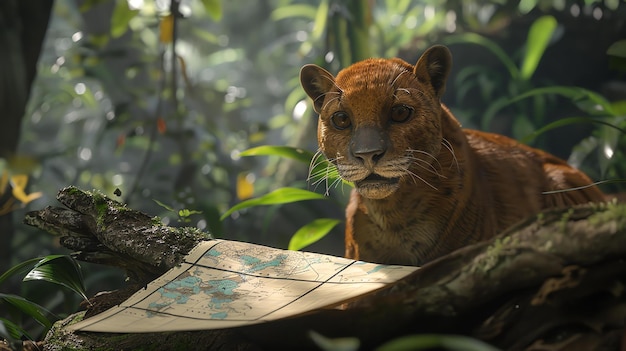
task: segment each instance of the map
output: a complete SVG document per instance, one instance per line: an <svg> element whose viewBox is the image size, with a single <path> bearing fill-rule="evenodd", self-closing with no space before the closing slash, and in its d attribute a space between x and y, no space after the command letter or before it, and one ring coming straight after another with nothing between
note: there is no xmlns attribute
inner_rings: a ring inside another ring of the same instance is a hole
<svg viewBox="0 0 626 351"><path fill-rule="evenodd" d="M99 332L130 333L214 329L235 327L260 323L296 315L320 308L330 308L356 297L381 288L415 271L418 267L392 266L369 263L315 253L283 250L242 242L222 240L213 240L200 243L185 257L184 263L170 270L122 303L102 313L70 326L72 330Z"/></svg>

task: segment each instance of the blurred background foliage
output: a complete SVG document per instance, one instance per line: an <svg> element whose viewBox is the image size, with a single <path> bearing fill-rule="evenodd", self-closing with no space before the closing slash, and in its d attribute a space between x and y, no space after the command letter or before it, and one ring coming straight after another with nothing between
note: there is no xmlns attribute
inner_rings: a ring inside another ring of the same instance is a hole
<svg viewBox="0 0 626 351"><path fill-rule="evenodd" d="M289 158L240 155L244 150L261 145L289 145L314 152L317 148L315 116L299 85L298 70L306 63L320 64L335 73L351 63L371 56L400 57L413 64L426 47L440 42L449 45L454 57L454 66L444 100L464 125L518 137L568 160L597 180L626 178L625 135L617 128L626 129L626 44L626 3L621 0L541 0L399 1L279 0L255 1L240 0L54 0L33 86L19 126L5 125L5 134L19 136L18 148L3 153L0 171L8 177L22 177L18 188L25 191L24 174L28 177L28 190L17 200L25 205L9 214L13 224L1 228L0 246L6 248L0 260L0 271L30 258L62 251L51 237L20 224L25 211L55 204L56 191L67 185L98 189L134 208L162 217L169 225L192 225L211 231L214 236L286 248L293 233L304 224L320 218L342 219L350 188L344 185L331 189L307 183L308 165ZM220 216L235 204L286 186L330 193L330 200L301 201L288 206L267 206L241 209L220 220ZM16 291L54 311L70 311L69 291L42 289L39 282L20 284L9 281L0 286L3 291ZM121 284L122 277L101 267L87 267L86 284L88 295ZM343 255L343 229L339 226L308 250ZM2 8L4 21L13 16L31 16L28 11L12 15L10 6ZM11 182L6 182L1 199L11 198ZM624 184L605 185L604 191L622 191ZM16 68L5 64L1 69L8 72Z"/></svg>

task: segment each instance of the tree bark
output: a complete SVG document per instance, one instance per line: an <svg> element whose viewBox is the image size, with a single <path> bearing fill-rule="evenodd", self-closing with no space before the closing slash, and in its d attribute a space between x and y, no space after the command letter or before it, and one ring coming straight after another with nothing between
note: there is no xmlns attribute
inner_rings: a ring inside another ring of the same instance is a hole
<svg viewBox="0 0 626 351"><path fill-rule="evenodd" d="M617 349L623 334L626 300L624 288L626 281L626 205L612 202L548 211L520 223L494 239L464 248L427 264L412 274L383 289L331 309L316 310L299 316L247 327L208 331L119 335L95 333L73 333L63 328L83 315L78 314L56 324L46 337L46 349L85 350L89 349L166 350L176 347L187 347L197 350L229 349L238 350L281 349L317 349L309 334L314 331L328 337L353 337L358 339L362 349L371 349L399 336L422 333L446 333L466 335L508 350ZM59 194L58 200L70 208L49 208L28 214L25 222L61 236L61 243L74 250L82 250L75 256L84 260L115 265L126 270L138 286L179 263L185 252L206 237L196 230L185 228L176 229L164 226L157 220L130 209L100 194L85 192L75 188L65 188ZM128 295L128 291L92 300L97 311L120 302ZM165 256L145 251L145 244L159 242L154 252L167 252Z"/></svg>

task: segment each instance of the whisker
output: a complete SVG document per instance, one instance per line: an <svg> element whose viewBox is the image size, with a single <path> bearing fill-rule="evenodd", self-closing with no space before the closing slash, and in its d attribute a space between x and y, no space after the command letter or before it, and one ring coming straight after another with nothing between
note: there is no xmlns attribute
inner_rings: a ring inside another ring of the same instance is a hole
<svg viewBox="0 0 626 351"><path fill-rule="evenodd" d="M325 194L328 195L328 178L324 176L320 176L315 182L311 183L311 185L313 188L313 190L317 190L318 188L321 184L325 184Z"/></svg>
<svg viewBox="0 0 626 351"><path fill-rule="evenodd" d="M336 100L339 100L341 96L336 97L329 100L322 106L322 110L326 108L330 103Z"/></svg>
<svg viewBox="0 0 626 351"><path fill-rule="evenodd" d="M393 87L397 80L404 74L408 72L409 71L404 70L398 74L389 85L392 87Z"/></svg>
<svg viewBox="0 0 626 351"><path fill-rule="evenodd" d="M317 103L318 100L321 99L323 100L324 99L326 95L331 94L335 94L339 95L340 98L341 94L340 92L330 91L331 92L327 92L320 95L314 100L314 104Z"/></svg>
<svg viewBox="0 0 626 351"><path fill-rule="evenodd" d="M417 157L407 155L403 157L403 164L406 164L406 166L399 166L405 171L413 165L417 166L432 174L436 175L442 178L446 177L440 174L436 168L429 162L425 160L421 159Z"/></svg>
<svg viewBox="0 0 626 351"><path fill-rule="evenodd" d="M310 162L309 165L309 173L312 171L313 167L319 163L318 161L322 155L322 153L321 148L318 148L312 157Z"/></svg>
<svg viewBox="0 0 626 351"><path fill-rule="evenodd" d="M437 171L437 169L430 163L424 160L417 158L412 157L408 159L410 159L414 161L418 161L425 164L430 167L427 167L417 162L413 162L415 165L439 177L440 178L447 179L447 177Z"/></svg>
<svg viewBox="0 0 626 351"><path fill-rule="evenodd" d="M324 182L328 183L328 175L327 177L328 172L324 170L320 170L320 171L308 178L307 181L310 182L312 181L311 185L316 187Z"/></svg>
<svg viewBox="0 0 626 351"><path fill-rule="evenodd" d="M393 97L397 100L398 98L396 94L398 92L403 92L409 95L410 97L411 93L410 90L409 90L405 88L399 88L395 90L393 94Z"/></svg>
<svg viewBox="0 0 626 351"><path fill-rule="evenodd" d="M329 184L330 172L331 164L329 160L327 166L325 169L325 173L324 177L325 181L325 196L329 196L330 188L331 184Z"/></svg>
<svg viewBox="0 0 626 351"><path fill-rule="evenodd" d="M320 171L316 172L314 172L315 168L323 162L324 162L324 158L320 148L315 153L311 159L309 166L309 169L307 181L311 180L319 175Z"/></svg>
<svg viewBox="0 0 626 351"><path fill-rule="evenodd" d="M457 170L461 169L459 167L458 161L455 154L454 149L453 149L451 144L446 138L442 138L441 144L448 150L453 158L454 163L456 166ZM451 169L452 167L452 163L451 163L449 168Z"/></svg>
<svg viewBox="0 0 626 351"><path fill-rule="evenodd" d="M414 179L416 178L420 180L427 185L436 191L438 191L438 189L423 178L414 172L411 171L407 169L406 171L413 179L416 184L417 184L417 181Z"/></svg>
<svg viewBox="0 0 626 351"><path fill-rule="evenodd" d="M594 182L590 184L585 185L576 187L572 187L564 189L553 190L549 191L545 191L540 194L544 195L547 195L561 193L580 190L599 185L604 184L618 182L622 182L625 180L619 179L606 179L608 180L603 180Z"/></svg>
<svg viewBox="0 0 626 351"><path fill-rule="evenodd" d="M410 175L416 184L418 179L433 189L438 190L437 188L415 172L409 169L410 165L415 165L420 168L437 176L440 178L446 179L446 177L438 171L442 169L442 166L437 158L433 155L425 151L421 150L413 149L408 150L409 155L405 156L407 160L412 160L406 167L403 167L404 171ZM438 168L432 163L418 157L413 156L415 153L424 155L432 159L436 164Z"/></svg>
<svg viewBox="0 0 626 351"><path fill-rule="evenodd" d="M325 195L329 196L329 191L332 187L336 186L335 183L341 181L340 177L335 178L330 184L329 182L332 173L335 168L333 164L338 159L342 158L342 156L332 159L327 159L323 154L319 148L312 158L309 167L309 174L307 178L307 183L308 181L315 191L319 185L323 183L325 184ZM315 170L318 166L326 164L326 166L316 171Z"/></svg>
<svg viewBox="0 0 626 351"><path fill-rule="evenodd" d="M427 152L422 150L410 149L409 148L408 152L413 153L417 153L425 155L429 157L435 161L440 169L442 169L442 166L437 158L433 155Z"/></svg>
<svg viewBox="0 0 626 351"><path fill-rule="evenodd" d="M329 185L328 180L332 179L331 178L331 173L336 170L336 169L333 163L329 160L327 164L325 177L326 181L326 187L325 196L329 196L330 191L333 187L337 187L342 181L341 177L338 174ZM344 157L342 156L337 156L333 161L339 160L340 159Z"/></svg>
<svg viewBox="0 0 626 351"><path fill-rule="evenodd" d="M341 179L342 178L335 178L332 183L328 186L326 193L327 197L329 195L329 191L330 189L338 187L340 184L344 184L343 183Z"/></svg>

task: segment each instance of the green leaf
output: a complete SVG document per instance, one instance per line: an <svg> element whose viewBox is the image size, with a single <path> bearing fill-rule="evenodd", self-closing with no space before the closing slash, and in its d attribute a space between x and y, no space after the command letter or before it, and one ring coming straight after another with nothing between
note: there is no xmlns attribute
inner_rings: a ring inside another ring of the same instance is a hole
<svg viewBox="0 0 626 351"><path fill-rule="evenodd" d="M551 87L536 88L516 96L508 101L509 104L537 95L547 95L551 94L560 95L569 99L586 112L590 114L599 115L608 115L612 116L616 115L612 104L601 95L589 90L583 88L571 86L549 86Z"/></svg>
<svg viewBox="0 0 626 351"><path fill-rule="evenodd" d="M518 68L510 57L506 53L503 49L494 42L476 33L462 33L464 34L452 35L443 40L444 44L463 44L470 43L479 45L490 51L499 59L509 72L511 78L514 80L518 78L520 74Z"/></svg>
<svg viewBox="0 0 626 351"><path fill-rule="evenodd" d="M240 153L240 156L277 156L284 157L296 160L304 163L309 164L314 155L312 152L299 148L292 147L286 146L272 146L266 145L249 149L244 151Z"/></svg>
<svg viewBox="0 0 626 351"><path fill-rule="evenodd" d="M496 348L479 340L464 336L424 334L422 335L414 335L398 338L384 344L375 350L380 351L405 350L417 350L442 349L452 351L498 351Z"/></svg>
<svg viewBox="0 0 626 351"><path fill-rule="evenodd" d="M614 158L619 152L619 142L622 136L626 135L620 128L615 127L611 124L609 124L615 128L600 127L597 131L600 143L598 150L598 165L600 168L600 174L603 180L605 178L608 170ZM622 117L617 117L612 120L616 124L624 121ZM621 133L617 131L621 131Z"/></svg>
<svg viewBox="0 0 626 351"><path fill-rule="evenodd" d="M297 17L303 17L308 18L314 20L317 15L317 10L314 6L310 5L302 4L294 4L296 5L291 5L279 7L274 10L271 14L271 19L275 21L288 18Z"/></svg>
<svg viewBox="0 0 626 351"><path fill-rule="evenodd" d="M527 38L525 55L523 59L520 72L522 79L527 80L531 78L535 71L548 45L553 33L557 26L557 22L555 18L551 16L542 16L535 21L531 26Z"/></svg>
<svg viewBox="0 0 626 351"><path fill-rule="evenodd" d="M603 2L607 9L611 11L616 11L620 4L620 0L606 0ZM586 2L589 3L593 3L591 2Z"/></svg>
<svg viewBox="0 0 626 351"><path fill-rule="evenodd" d="M222 17L222 10L221 1L219 0L202 0L202 3L205 8L205 9L214 21L220 21Z"/></svg>
<svg viewBox="0 0 626 351"><path fill-rule="evenodd" d="M563 118L548 124L537 130L523 137L520 141L524 143L528 143L540 135L550 130L561 127L573 124L586 123L591 123L596 124L605 125L618 130L626 135L626 130L623 129L609 122L600 119L587 117L570 117L568 118Z"/></svg>
<svg viewBox="0 0 626 351"><path fill-rule="evenodd" d="M387 13L394 14L403 14L407 13L410 9L409 8L412 4L411 0L397 0L399 1L385 2L385 4L387 8ZM416 6L413 8L417 8L419 12L421 9Z"/></svg>
<svg viewBox="0 0 626 351"><path fill-rule="evenodd" d="M481 122L481 128L484 130L489 130L491 126L491 122L498 112L506 106L513 102L505 97L500 97L492 102L484 113Z"/></svg>
<svg viewBox="0 0 626 351"><path fill-rule="evenodd" d="M284 187L267 194L260 197L244 201L232 207L221 216L221 220L223 220L233 213L242 209L257 206L268 205L283 204L307 200L326 199L323 195L310 191L296 188Z"/></svg>
<svg viewBox="0 0 626 351"><path fill-rule="evenodd" d="M0 284L2 284L5 280L14 275L19 274L22 272L26 272L27 269L29 269L42 259L41 257L37 257L20 263L11 268L5 272L1 275L0 276Z"/></svg>
<svg viewBox="0 0 626 351"><path fill-rule="evenodd" d="M320 40L327 26L328 13L329 9L329 0L322 0L319 5L316 12L313 29L311 33L311 40L316 41Z"/></svg>
<svg viewBox="0 0 626 351"><path fill-rule="evenodd" d="M534 127L530 120L523 115L519 115L514 119L512 129L513 134L514 138L518 139L521 137L530 133L534 130Z"/></svg>
<svg viewBox="0 0 626 351"><path fill-rule="evenodd" d="M537 4L537 0L520 0L518 7L519 10L521 14L526 14L532 10Z"/></svg>
<svg viewBox="0 0 626 351"><path fill-rule="evenodd" d="M607 50L607 55L612 56L614 56L622 58L626 58L626 40L621 40L614 42Z"/></svg>
<svg viewBox="0 0 626 351"><path fill-rule="evenodd" d="M205 57L205 61L207 66L215 66L228 63L241 61L244 58L245 52L241 49L229 47L222 50L216 51L212 53Z"/></svg>
<svg viewBox="0 0 626 351"><path fill-rule="evenodd" d="M290 92L285 101L284 107L286 111L293 111L294 110L297 104L304 99L305 99L306 102L308 98L302 89L293 89L291 93ZM293 112L291 114L290 120L292 117L293 119ZM311 106L307 106L307 110L309 107Z"/></svg>
<svg viewBox="0 0 626 351"><path fill-rule="evenodd" d="M454 83L457 88L457 102L462 103L468 94L478 89L483 91L483 97L486 94L485 87L479 79L482 77L487 77L490 73L488 68L484 66L475 65L462 68L455 76Z"/></svg>
<svg viewBox="0 0 626 351"><path fill-rule="evenodd" d="M197 38L202 40L210 44L218 44L219 40L217 36L213 33L212 33L205 29L194 27L192 28L191 29L191 33L197 37Z"/></svg>
<svg viewBox="0 0 626 351"><path fill-rule="evenodd" d="M181 217L188 217L195 214L199 214L203 213L201 211L185 209L182 209L178 211L178 215Z"/></svg>
<svg viewBox="0 0 626 351"><path fill-rule="evenodd" d="M130 10L127 0L117 0L111 19L111 37L116 38L121 37L128 30L130 21L140 12L137 10Z"/></svg>
<svg viewBox="0 0 626 351"><path fill-rule="evenodd" d="M300 228L292 237L290 240L288 248L290 250L299 250L320 240L332 230L335 226L341 222L339 219L321 218L320 219L316 219Z"/></svg>
<svg viewBox="0 0 626 351"><path fill-rule="evenodd" d="M34 319L43 326L48 329L52 326L53 322L46 317L46 313L53 315L52 313L48 311L43 307L20 296L9 294L0 293L0 301L10 304L17 308L18 310Z"/></svg>
<svg viewBox="0 0 626 351"><path fill-rule="evenodd" d="M79 8L79 11L84 13L90 10L95 6L104 3L105 3L109 0L86 0L82 2Z"/></svg>
<svg viewBox="0 0 626 351"><path fill-rule="evenodd" d="M34 340L27 332L27 331L11 321L4 318L0 318L0 339L4 338L7 342L11 343L15 343L20 346L22 345L21 338L25 337L30 340ZM13 348L16 349L20 348Z"/></svg>
<svg viewBox="0 0 626 351"><path fill-rule="evenodd" d="M312 330L307 334L310 338L317 346L320 350L329 351L355 351L359 349L360 343L359 339L355 337L349 337L329 338Z"/></svg>
<svg viewBox="0 0 626 351"><path fill-rule="evenodd" d="M445 21L445 11L437 11L433 17L424 22L417 28L413 32L414 37L418 37L427 36L437 30L437 26L441 24L441 23ZM419 16L421 11L414 11L417 12L417 16ZM416 6L414 9L415 10L419 9ZM401 45L404 47L405 45Z"/></svg>
<svg viewBox="0 0 626 351"><path fill-rule="evenodd" d="M591 136L584 139L572 148L572 151L567 161L568 163L577 168L581 168L583 163L592 153L592 152L598 148L598 138L594 136Z"/></svg>
<svg viewBox="0 0 626 351"><path fill-rule="evenodd" d="M626 116L626 100L619 100L621 101L616 101L611 103L611 108L615 115L620 116Z"/></svg>
<svg viewBox="0 0 626 351"><path fill-rule="evenodd" d="M158 200L154 199L152 200L160 206L171 212L176 212L176 210L170 206L169 206Z"/></svg>
<svg viewBox="0 0 626 351"><path fill-rule="evenodd" d="M65 255L50 255L41 259L35 266L26 276L23 281L41 280L64 286L75 292L87 300L81 271L77 262L69 256Z"/></svg>

